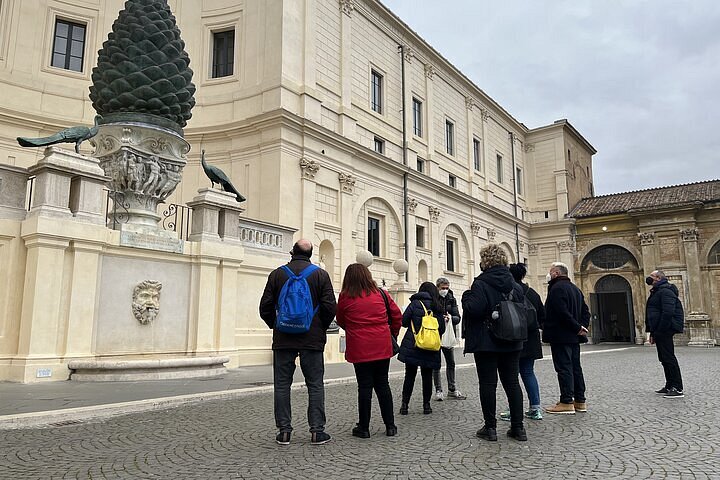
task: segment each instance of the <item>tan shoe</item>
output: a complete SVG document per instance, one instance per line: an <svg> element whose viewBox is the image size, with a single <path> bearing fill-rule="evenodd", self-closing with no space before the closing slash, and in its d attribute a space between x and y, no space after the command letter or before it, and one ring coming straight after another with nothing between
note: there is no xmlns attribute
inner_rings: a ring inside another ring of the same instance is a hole
<svg viewBox="0 0 720 480"><path fill-rule="evenodd" d="M575 414L575 408L574 404L569 404L558 402L555 406L544 407L544 411L551 414Z"/></svg>
<svg viewBox="0 0 720 480"><path fill-rule="evenodd" d="M574 402L574 408L576 412L587 412L587 407L586 402Z"/></svg>

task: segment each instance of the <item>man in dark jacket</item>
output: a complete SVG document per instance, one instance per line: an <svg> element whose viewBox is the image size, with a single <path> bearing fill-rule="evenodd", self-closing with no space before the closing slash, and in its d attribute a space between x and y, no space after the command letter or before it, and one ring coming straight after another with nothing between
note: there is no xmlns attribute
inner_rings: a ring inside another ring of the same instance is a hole
<svg viewBox="0 0 720 480"><path fill-rule="evenodd" d="M462 296L463 314L462 330L465 341L464 352L474 355L479 384L480 401L485 425L475 433L477 437L490 441L497 441L496 406L496 394L498 375L506 393L510 411L511 428L507 431L508 436L520 441L527 441L523 417L523 397L518 378L520 353L523 347L523 341L509 342L497 340L492 336L489 325L492 320L492 315L498 305L509 297L511 292L515 301L522 301L523 293L521 287L515 282L508 268L507 255L498 244L488 244L480 250L480 265L482 272L474 281L470 290L465 291Z"/></svg>
<svg viewBox="0 0 720 480"><path fill-rule="evenodd" d="M548 293L545 304L546 315L543 333L543 341L550 343L553 363L558 376L560 391L560 400L556 405L544 408L547 413L558 414L573 414L587 411L584 378L580 362L580 349L579 344L587 342L587 338L590 315L582 293L569 279L567 265L557 262L550 267Z"/></svg>
<svg viewBox="0 0 720 480"><path fill-rule="evenodd" d="M655 270L646 279L646 283L652 286L646 306L646 329L650 334L650 343L656 345L658 358L663 367L666 381L664 387L655 392L661 394L666 398L684 398L682 377L679 365L674 352L674 343L673 338L674 334L683 332L684 316L682 305L678 297L677 287L669 282L662 271Z"/></svg>
<svg viewBox="0 0 720 480"><path fill-rule="evenodd" d="M336 301L331 281L326 271L318 269L310 274L307 280L316 313L312 321L309 331L302 333L284 333L275 328L277 317L278 300L282 289L289 277L281 266L270 274L259 307L260 316L273 331L274 408L276 425L279 430L276 438L277 444L289 445L292 428L291 421L290 390L296 365L296 358L300 356L300 364L306 384L309 398L308 417L312 444L324 444L330 440L330 436L324 430L326 420L324 400L324 359L323 354L326 341L326 332L335 315L336 309ZM306 267L311 266L312 244L309 240L301 239L295 243L291 252L292 260L286 265L298 276Z"/></svg>
<svg viewBox="0 0 720 480"><path fill-rule="evenodd" d="M456 326L460 323L461 319L458 308L457 302L450 287L449 280L445 277L441 277L436 280L436 284L439 294L439 307L442 312L446 328L452 328L457 339L457 333ZM460 400L467 398L460 390L456 388L455 373L454 347L448 347L442 346L441 350L446 362L446 374L448 385L448 397ZM444 398L444 394L439 369L433 371L433 377L435 388L435 399L441 402Z"/></svg>

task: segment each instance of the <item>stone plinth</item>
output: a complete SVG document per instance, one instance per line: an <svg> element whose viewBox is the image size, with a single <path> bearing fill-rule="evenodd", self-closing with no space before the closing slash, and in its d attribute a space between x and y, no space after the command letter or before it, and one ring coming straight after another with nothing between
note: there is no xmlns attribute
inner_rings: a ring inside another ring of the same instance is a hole
<svg viewBox="0 0 720 480"><path fill-rule="evenodd" d="M211 377L223 375L226 371L224 364L230 361L229 357L220 356L218 357L188 357L164 359L114 360L76 360L68 362L68 368L72 370L70 379L77 381L133 381Z"/></svg>
<svg viewBox="0 0 720 480"><path fill-rule="evenodd" d="M27 213L25 206L27 191L27 183L29 176L29 172L24 168L8 165L0 164L0 219L23 220Z"/></svg>
<svg viewBox="0 0 720 480"><path fill-rule="evenodd" d="M207 188L198 190L198 195L187 205L193 209L191 232L189 237L189 241L214 240L224 240L239 241L240 234L239 229L240 220L239 215L245 210L239 204L233 194L216 189Z"/></svg>
<svg viewBox="0 0 720 480"><path fill-rule="evenodd" d="M37 215L63 218L73 216L78 219L92 223L100 224L104 223L103 189L107 180L96 159L82 155L56 147L49 147L45 149L44 156L37 164L29 168L28 172L35 177L33 189L30 216Z"/></svg>
<svg viewBox="0 0 720 480"><path fill-rule="evenodd" d="M702 313L697 313L693 312L686 315L685 321L689 335L690 340L687 346L695 346L710 347L716 345L716 340L713 338L711 322L709 315Z"/></svg>

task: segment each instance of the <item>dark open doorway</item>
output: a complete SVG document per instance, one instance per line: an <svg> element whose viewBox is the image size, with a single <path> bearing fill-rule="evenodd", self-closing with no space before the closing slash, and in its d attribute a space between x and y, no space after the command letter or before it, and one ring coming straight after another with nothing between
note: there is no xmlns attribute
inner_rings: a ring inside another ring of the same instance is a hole
<svg viewBox="0 0 720 480"><path fill-rule="evenodd" d="M634 343L635 337L635 328L631 286L624 278L618 275L606 275L597 282L595 292L591 294L591 332L593 343L612 342Z"/></svg>

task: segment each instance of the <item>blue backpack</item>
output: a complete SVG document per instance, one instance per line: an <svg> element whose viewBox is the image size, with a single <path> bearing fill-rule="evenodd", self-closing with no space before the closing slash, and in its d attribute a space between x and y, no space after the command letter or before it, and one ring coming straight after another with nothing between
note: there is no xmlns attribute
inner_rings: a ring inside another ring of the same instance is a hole
<svg viewBox="0 0 720 480"><path fill-rule="evenodd" d="M286 333L304 333L309 331L313 318L317 312L317 308L313 308L312 298L307 279L313 272L319 268L317 265L311 264L302 271L299 275L295 275L291 269L286 265L282 267L288 275L288 279L282 288L280 292L277 310L277 319L275 327L278 331Z"/></svg>

